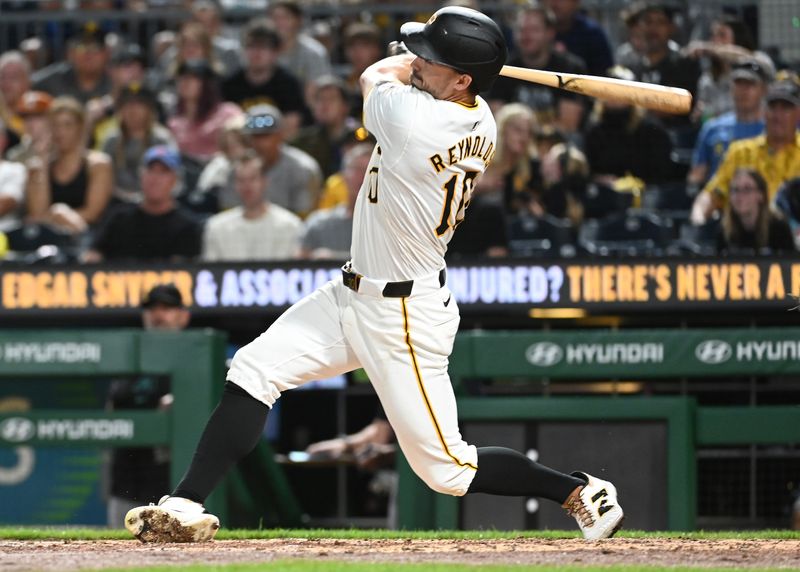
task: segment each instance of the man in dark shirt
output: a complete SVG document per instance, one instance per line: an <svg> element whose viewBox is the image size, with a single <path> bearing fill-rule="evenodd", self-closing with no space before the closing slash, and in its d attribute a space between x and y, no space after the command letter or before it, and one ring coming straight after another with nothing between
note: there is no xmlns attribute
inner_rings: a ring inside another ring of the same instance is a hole
<svg viewBox="0 0 800 572"><path fill-rule="evenodd" d="M285 126L288 133L293 134L298 129L307 113L302 85L298 79L278 63L278 59L282 41L273 24L264 18L249 22L242 33L242 45L244 57L244 67L222 83L223 99L237 104L246 111L256 105L269 104L276 107L283 113Z"/></svg>
<svg viewBox="0 0 800 572"><path fill-rule="evenodd" d="M545 0L545 4L554 13L556 20L556 42L568 51L583 60L590 75L605 75L606 71L614 65L612 50L606 33L598 23L584 15L580 10L580 0Z"/></svg>
<svg viewBox="0 0 800 572"><path fill-rule="evenodd" d="M53 64L33 74L32 81L35 90L44 91L54 96L72 96L85 104L90 100L108 95L111 91L111 81L108 74L109 50L106 44L106 35L96 22L87 22L68 42L66 61Z"/></svg>
<svg viewBox="0 0 800 572"><path fill-rule="evenodd" d="M673 19L675 14L674 8L662 2L654 1L644 6L641 16L645 29L645 56L639 68L633 70L640 80L649 83L686 89L695 95L701 72L700 64L697 59L687 57L672 48L670 40L675 31ZM694 134L690 129L692 124L691 115L664 115L659 117L667 129L690 132L691 138L685 142L678 139L680 146L694 147Z"/></svg>
<svg viewBox="0 0 800 572"><path fill-rule="evenodd" d="M120 205L109 217L104 225L98 230L91 248L84 257L85 262L98 262L104 260L161 260L189 259L199 255L201 248L202 226L191 213L178 206L172 193L178 182L178 175L181 165L180 156L177 150L162 145L152 147L145 152L141 176L142 200L139 204Z"/></svg>
<svg viewBox="0 0 800 572"><path fill-rule="evenodd" d="M534 4L522 8L517 14L514 30L515 52L507 64L514 66L558 72L575 73L586 73L585 65L580 59L567 52L558 52L554 50L555 28L555 16L550 10L540 5ZM539 125L555 124L563 133L573 133L580 128L586 105L585 99L575 93L500 76L489 92L487 98L494 110L504 103L518 102L528 105L536 115Z"/></svg>

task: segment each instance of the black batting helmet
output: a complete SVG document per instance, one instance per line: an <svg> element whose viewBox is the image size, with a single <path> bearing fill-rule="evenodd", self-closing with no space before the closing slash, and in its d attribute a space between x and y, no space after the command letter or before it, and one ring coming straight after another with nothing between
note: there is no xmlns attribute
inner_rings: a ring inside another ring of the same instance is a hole
<svg viewBox="0 0 800 572"><path fill-rule="evenodd" d="M498 75L507 58L507 49L504 36L496 23L483 13L469 8L452 6L439 9L425 24L410 22L403 24L400 31L403 42L412 53L424 59L450 67L460 72L469 74L477 91L482 91L490 87Z"/></svg>

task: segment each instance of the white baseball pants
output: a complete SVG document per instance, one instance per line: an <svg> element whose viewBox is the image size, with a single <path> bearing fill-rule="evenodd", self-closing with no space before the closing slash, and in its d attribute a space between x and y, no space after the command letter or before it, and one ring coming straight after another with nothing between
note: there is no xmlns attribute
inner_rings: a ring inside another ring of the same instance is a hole
<svg viewBox="0 0 800 572"><path fill-rule="evenodd" d="M409 465L425 483L437 492L459 496L466 494L477 468L477 450L463 440L458 427L456 403L447 368L460 319L457 304L446 286L440 287L437 275L415 280L411 295L404 298L382 297L384 282L361 278L358 293L345 286L339 277L291 307L261 335L235 354L227 378L270 407L282 393L310 381L330 377L363 367L370 378Z"/></svg>

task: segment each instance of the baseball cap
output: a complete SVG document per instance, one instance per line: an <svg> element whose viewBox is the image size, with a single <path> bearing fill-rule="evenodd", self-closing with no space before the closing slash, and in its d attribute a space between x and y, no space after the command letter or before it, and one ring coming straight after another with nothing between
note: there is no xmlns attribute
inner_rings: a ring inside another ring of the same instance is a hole
<svg viewBox="0 0 800 572"><path fill-rule="evenodd" d="M248 108L244 125L241 132L248 135L263 134L270 134L279 131L283 120L283 116L279 109L272 105L266 104L261 104Z"/></svg>
<svg viewBox="0 0 800 572"><path fill-rule="evenodd" d="M47 114L50 109L53 99L51 95L42 91L26 91L20 99L15 109L16 113L21 116L30 116Z"/></svg>
<svg viewBox="0 0 800 572"><path fill-rule="evenodd" d="M141 102L155 108L157 104L156 95L149 89L138 82L132 82L123 87L117 97L117 106L119 107L128 102L135 101Z"/></svg>
<svg viewBox="0 0 800 572"><path fill-rule="evenodd" d="M162 284L154 287L146 294L142 302L142 308L149 308L158 305L173 307L184 307L183 299L179 290L174 284Z"/></svg>
<svg viewBox="0 0 800 572"><path fill-rule="evenodd" d="M768 72L756 59L748 59L733 66L730 76L732 81L739 79L743 79L749 81L765 83L768 78Z"/></svg>
<svg viewBox="0 0 800 572"><path fill-rule="evenodd" d="M354 22L346 28L344 36L344 45L347 46L355 42L362 41L366 43L371 43L383 46L382 45L381 32L379 27L374 24L363 22Z"/></svg>
<svg viewBox="0 0 800 572"><path fill-rule="evenodd" d="M96 21L87 21L81 25L75 33L70 37L69 42L72 45L96 45L102 47L106 47L106 33Z"/></svg>
<svg viewBox="0 0 800 572"><path fill-rule="evenodd" d="M793 79L786 79L774 82L767 88L766 101L769 102L781 100L788 102L796 106L800 106L800 83Z"/></svg>
<svg viewBox="0 0 800 572"><path fill-rule="evenodd" d="M141 64L142 66L146 66L146 58L140 46L136 44L127 44L114 51L111 58L111 65L119 65L136 62Z"/></svg>
<svg viewBox="0 0 800 572"><path fill-rule="evenodd" d="M158 145L149 148L145 153L142 160L143 166L148 166L155 162L159 162L174 171L180 170L181 164L181 160L179 152L175 149L166 145Z"/></svg>

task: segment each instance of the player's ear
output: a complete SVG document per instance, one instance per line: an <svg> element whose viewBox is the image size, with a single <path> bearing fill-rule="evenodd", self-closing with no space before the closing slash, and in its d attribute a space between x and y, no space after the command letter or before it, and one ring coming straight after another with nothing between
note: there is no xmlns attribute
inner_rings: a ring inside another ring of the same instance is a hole
<svg viewBox="0 0 800 572"><path fill-rule="evenodd" d="M455 84L456 88L460 91L468 91L473 81L473 79L469 74L465 74L461 73L458 77Z"/></svg>

